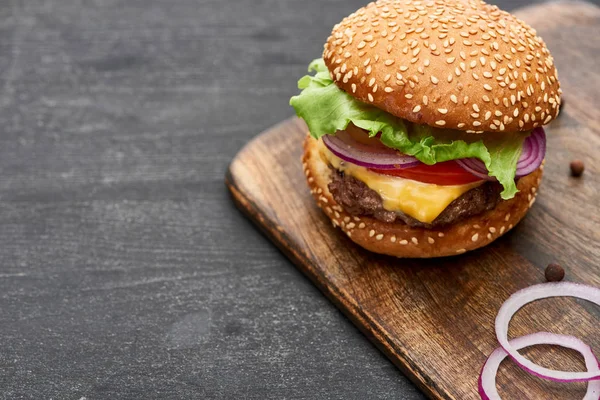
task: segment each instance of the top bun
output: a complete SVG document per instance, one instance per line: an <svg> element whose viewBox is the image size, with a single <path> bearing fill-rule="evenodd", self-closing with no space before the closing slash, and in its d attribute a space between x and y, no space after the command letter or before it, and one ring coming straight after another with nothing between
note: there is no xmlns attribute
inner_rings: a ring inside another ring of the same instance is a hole
<svg viewBox="0 0 600 400"><path fill-rule="evenodd" d="M504 131L508 132L527 131L548 123L558 115L561 92L553 59L543 41L531 27L511 14L478 0L441 0L431 1L409 0L379 0L360 9L335 26L325 46L324 59L335 83L342 89L360 101L371 104L391 114L410 121L436 127L478 132Z"/></svg>

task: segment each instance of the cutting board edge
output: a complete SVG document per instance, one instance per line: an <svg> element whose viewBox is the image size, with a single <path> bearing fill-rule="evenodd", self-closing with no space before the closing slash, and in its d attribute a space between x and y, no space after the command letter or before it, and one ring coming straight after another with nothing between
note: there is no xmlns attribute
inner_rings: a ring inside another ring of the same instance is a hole
<svg viewBox="0 0 600 400"><path fill-rule="evenodd" d="M311 281L362 334L398 368L422 391L430 398L436 400L456 400L450 394L444 391L394 345L390 342L383 329L369 320L360 309L349 301L344 293L334 286L328 285L313 264L313 260L306 254L302 255L290 245L291 241L286 234L278 229L243 192L242 188L236 182L234 169L240 155L262 137L269 134L277 127L291 123L296 124L300 122L297 117L291 117L258 134L238 152L227 169L225 176L225 183L235 205L259 230L268 239L290 260L299 271Z"/></svg>

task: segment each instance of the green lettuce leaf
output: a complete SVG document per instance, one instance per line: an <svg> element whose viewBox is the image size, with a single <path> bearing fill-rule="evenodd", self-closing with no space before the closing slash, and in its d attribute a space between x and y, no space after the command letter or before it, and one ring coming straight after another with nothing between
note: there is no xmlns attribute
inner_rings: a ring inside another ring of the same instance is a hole
<svg viewBox="0 0 600 400"><path fill-rule="evenodd" d="M292 97L290 101L298 116L306 122L312 136L317 139L327 134L333 134L339 130L344 130L351 123L367 131L371 137L381 133L380 139L386 146L415 157L423 163L430 165L440 162L466 158L479 158L486 166L490 176L495 177L503 187L501 195L503 199L511 199L518 192L515 182L516 165L521 154L523 142L527 136L522 133L515 135L504 134L501 138L489 138L474 140L475 136L470 139L458 133L448 135L448 130L442 135L438 134L441 130L424 125L413 124L410 133L404 121L376 107L358 101L335 85L323 60L318 58L310 64L309 71L316 74L305 76L298 81L298 88L302 91L299 95Z"/></svg>

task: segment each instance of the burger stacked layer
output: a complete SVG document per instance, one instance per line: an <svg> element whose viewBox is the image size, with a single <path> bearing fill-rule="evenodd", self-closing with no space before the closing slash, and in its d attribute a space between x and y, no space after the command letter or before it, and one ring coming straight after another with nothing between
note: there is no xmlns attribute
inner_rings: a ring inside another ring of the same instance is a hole
<svg viewBox="0 0 600 400"><path fill-rule="evenodd" d="M336 225L340 226L358 244L373 251L404 257L431 257L457 254L485 245L512 228L524 215L535 199L546 148L546 138L542 126L558 116L561 93L552 57L534 30L513 16L481 1L454 1L382 0L368 5L337 24L325 46L323 58L311 62L308 75L299 80L300 95L291 98L291 104L310 129L303 158L309 185L319 204Z"/></svg>

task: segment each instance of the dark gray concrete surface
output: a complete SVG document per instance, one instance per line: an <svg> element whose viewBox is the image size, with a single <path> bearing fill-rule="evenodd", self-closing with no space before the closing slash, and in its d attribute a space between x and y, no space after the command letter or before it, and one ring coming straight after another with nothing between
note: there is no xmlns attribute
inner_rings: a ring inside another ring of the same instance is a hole
<svg viewBox="0 0 600 400"><path fill-rule="evenodd" d="M0 2L0 399L263 399L424 399L423 395L338 312L233 206L223 183L226 166L239 149L256 134L293 113L287 103L309 61L319 56L330 27L365 1L274 0L250 1L198 0L7 0ZM527 1L503 1L510 9Z"/></svg>

